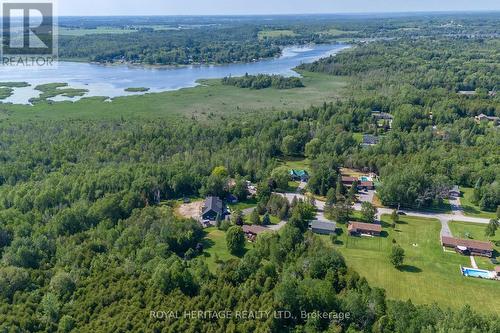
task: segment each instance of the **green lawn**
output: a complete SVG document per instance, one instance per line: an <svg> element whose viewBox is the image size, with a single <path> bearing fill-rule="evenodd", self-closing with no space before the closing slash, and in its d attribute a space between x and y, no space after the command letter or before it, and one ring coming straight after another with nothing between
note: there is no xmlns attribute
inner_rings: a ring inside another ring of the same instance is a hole
<svg viewBox="0 0 500 333"><path fill-rule="evenodd" d="M297 191L298 188L300 184L298 181L289 181L288 183L288 187L287 192L293 192Z"/></svg>
<svg viewBox="0 0 500 333"><path fill-rule="evenodd" d="M288 157L288 158L280 160L280 163L290 169L299 170L305 170L309 172L310 172L311 167L309 159Z"/></svg>
<svg viewBox="0 0 500 333"><path fill-rule="evenodd" d="M479 207L472 202L473 188L467 188L461 187L461 191L463 195L460 199L465 215L474 217L489 218L496 218L496 212L491 212L481 211Z"/></svg>
<svg viewBox="0 0 500 333"><path fill-rule="evenodd" d="M337 246L344 255L349 266L353 268L368 280L371 285L384 288L389 298L404 300L411 299L414 303L426 304L435 302L442 306L456 308L469 304L479 311L500 312L500 282L463 277L459 270L461 265L470 266L469 258L453 253L445 253L440 245L439 236L441 227L439 221L432 219L421 219L401 216L402 223L397 225L396 229L384 228L384 237L376 238L354 238L347 235L345 225ZM393 239L404 248L406 253L405 264L400 271L396 269L389 262L388 255ZM383 221L389 223L391 217L383 215ZM330 239L325 236L325 241L331 245Z"/></svg>
<svg viewBox="0 0 500 333"><path fill-rule="evenodd" d="M205 250L203 254L210 271L215 272L217 266L216 259L224 261L237 258L228 252L226 244L225 232L212 227L205 230L206 234L204 245ZM246 241L246 250L250 249L253 245Z"/></svg>
<svg viewBox="0 0 500 333"><path fill-rule="evenodd" d="M233 211L238 209L241 210L252 208L257 206L257 201L255 198L251 198L245 201L239 202L235 204L228 204L228 207Z"/></svg>
<svg viewBox="0 0 500 333"><path fill-rule="evenodd" d="M281 222L281 221L278 216L270 215L270 217L271 225L275 225ZM251 224L250 221L250 215L245 215L244 218L246 224ZM264 215L260 215L261 220L263 219Z"/></svg>
<svg viewBox="0 0 500 333"><path fill-rule="evenodd" d="M291 30L262 30L264 31L259 31L258 35L259 39L272 38L289 37L293 37L298 35L293 31Z"/></svg>
<svg viewBox="0 0 500 333"><path fill-rule="evenodd" d="M485 224L478 224L465 222L455 221L451 221L450 224L450 228L454 236L459 238L480 240L485 241L491 241L495 246L495 254L499 260L500 246L500 232L497 232L496 236L492 237L486 237L484 233L486 226ZM480 268L489 270L493 270L495 265L493 265L489 259L485 258L476 258L476 262Z"/></svg>
<svg viewBox="0 0 500 333"><path fill-rule="evenodd" d="M119 97L110 102L105 102L105 98L86 98L77 102L42 102L32 106L3 104L2 108L8 116L8 121L38 121L42 120L93 119L148 119L188 117L200 120L215 119L231 114L237 113L250 117L254 117L260 113L283 111L298 110L326 101L333 101L343 93L346 83L344 79L323 74L309 73L304 73L303 83L307 86L303 88L281 90L275 89L247 90L243 94L240 88L222 85L220 80L202 80L200 86L162 93L152 93L144 95Z"/></svg>

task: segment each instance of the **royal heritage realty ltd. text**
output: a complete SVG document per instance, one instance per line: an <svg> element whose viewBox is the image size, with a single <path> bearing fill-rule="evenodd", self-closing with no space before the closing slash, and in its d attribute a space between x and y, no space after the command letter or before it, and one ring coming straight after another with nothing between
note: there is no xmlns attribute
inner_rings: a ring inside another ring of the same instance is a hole
<svg viewBox="0 0 500 333"><path fill-rule="evenodd" d="M152 319L159 320L194 319L211 320L225 319L248 320L264 320L269 318L282 319L309 319L313 318L318 319L324 319L332 321L342 321L350 318L350 313L338 312L329 312L313 311L315 312L301 311L298 315L286 310L280 311L234 311L230 310L218 311L203 310L183 311L166 311L150 311L148 316Z"/></svg>

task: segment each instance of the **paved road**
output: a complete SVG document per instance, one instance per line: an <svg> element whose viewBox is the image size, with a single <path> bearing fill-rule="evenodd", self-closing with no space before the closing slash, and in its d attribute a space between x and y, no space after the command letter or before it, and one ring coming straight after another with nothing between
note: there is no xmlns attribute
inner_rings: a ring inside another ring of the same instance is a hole
<svg viewBox="0 0 500 333"><path fill-rule="evenodd" d="M454 220L473 223L485 224L489 224L489 219L480 218L465 216L458 203L458 208L454 210L451 214L405 210L399 210L409 216L425 218L432 218L440 220L442 226L441 235L446 236L452 236L452 234L449 226L449 222ZM316 206L318 210L318 213L316 217L319 221L330 221L324 217L324 210L325 202L316 199ZM391 215L394 209L384 208L378 208L377 220L381 220L381 215ZM299 199L305 199L305 196L297 193L285 193L284 195L290 202L295 196ZM354 210L361 211L361 203L356 203L354 206Z"/></svg>
<svg viewBox="0 0 500 333"><path fill-rule="evenodd" d="M441 236L453 236L449 226L449 221L458 221L482 224L488 224L490 220L489 219L465 216L462 208L460 204L460 199L458 198L449 201L452 206L452 214L406 210L399 210L408 216L424 218L431 218L438 219L442 225L441 232ZM305 182L301 182L296 192L294 193L290 192L282 194L279 194L285 197L291 202L294 197L304 200L306 198L301 192L307 184ZM315 199L317 211L316 220L324 222L331 222L324 215L325 202ZM377 219L380 220L382 215L391 215L394 209L384 208L378 208ZM369 191L362 195L362 201L370 201L369 198L373 199L374 191ZM277 225L268 227L273 230L280 230L286 223L284 220ZM361 211L361 203L354 203L354 210ZM249 214L256 208L250 208L243 211L245 215Z"/></svg>

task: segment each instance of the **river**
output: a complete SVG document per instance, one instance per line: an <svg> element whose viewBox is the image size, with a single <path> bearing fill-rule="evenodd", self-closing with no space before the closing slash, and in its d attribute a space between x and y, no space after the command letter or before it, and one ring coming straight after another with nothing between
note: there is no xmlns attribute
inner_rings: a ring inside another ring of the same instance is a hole
<svg viewBox="0 0 500 333"><path fill-rule="evenodd" d="M298 76L292 69L303 63L309 63L334 54L350 46L344 44L323 44L300 47L288 47L284 49L280 57L248 63L241 63L222 65L208 65L173 67L152 67L121 65L103 65L87 63L67 62L61 62L55 67L22 67L0 66L0 82L28 82L31 86L23 88L14 88L14 94L0 102L19 104L29 104L29 99L39 96L40 92L33 88L40 84L53 83L68 83L70 88L81 88L89 90L84 97L97 96L106 96L111 98L124 95L142 94L138 92L126 92L125 89L142 87L149 88L149 92L158 92L175 90L196 86L199 79L215 79L230 76L241 76L245 74L278 74L286 76ZM58 101L69 100L75 101L82 97L69 98L58 96L52 100Z"/></svg>

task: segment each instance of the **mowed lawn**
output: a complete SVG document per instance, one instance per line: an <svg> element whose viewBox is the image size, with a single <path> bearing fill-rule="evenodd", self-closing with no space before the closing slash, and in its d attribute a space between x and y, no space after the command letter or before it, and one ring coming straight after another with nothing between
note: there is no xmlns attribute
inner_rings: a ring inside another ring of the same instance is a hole
<svg viewBox="0 0 500 333"><path fill-rule="evenodd" d="M217 260L226 261L232 259L239 258L229 253L226 245L225 232L214 227L205 229L206 235L204 242L204 254L205 260L211 272L215 272L217 265ZM253 245L246 241L246 250L250 249Z"/></svg>
<svg viewBox="0 0 500 333"><path fill-rule="evenodd" d="M353 268L368 280L371 285L384 288L390 299L408 300L420 304L438 303L440 306L458 308L469 303L475 310L500 313L500 282L463 277L460 272L460 265L470 266L469 258L453 253L445 253L440 245L439 236L441 227L439 221L432 219L423 219L407 217L401 217L402 223L397 225L396 230L384 227L384 237L378 238L356 238L347 236L345 226L337 246L344 255L349 266ZM404 248L406 255L404 266L399 270L393 267L389 261L388 256L393 239ZM384 216L383 220L389 223L389 216Z"/></svg>
<svg viewBox="0 0 500 333"><path fill-rule="evenodd" d="M311 166L310 161L309 159L299 158L294 158L288 157L290 158L280 160L280 163L290 169L299 170L305 170L309 172L311 172Z"/></svg>
<svg viewBox="0 0 500 333"><path fill-rule="evenodd" d="M297 36L297 34L292 30L262 30L264 31L259 31L258 35L259 39L272 38L291 37Z"/></svg>
<svg viewBox="0 0 500 333"><path fill-rule="evenodd" d="M495 252L494 254L499 260L500 248L500 232L497 232L494 237L486 237L485 234L486 224L477 224L465 222L456 221L452 221L450 224L450 228L454 236L459 238L470 239L485 241L491 241L494 245ZM485 258L476 258L476 262L480 268L489 270L493 270L495 266L489 259Z"/></svg>
<svg viewBox="0 0 500 333"><path fill-rule="evenodd" d="M491 218L496 218L496 212L491 212L481 211L479 207L472 202L472 198L474 189L472 188L462 188L460 189L463 194L460 199L461 205L463 208L465 215L475 217L488 218L493 219Z"/></svg>
<svg viewBox="0 0 500 333"><path fill-rule="evenodd" d="M168 119L184 117L200 120L217 119L235 113L253 117L263 113L282 111L299 110L327 102L334 101L342 95L346 86L345 78L321 74L305 72L303 76L304 88L284 89L276 89L272 88L259 90L245 89L222 85L221 80L203 80L197 87L159 93L150 93L143 95L127 96L115 98L110 102L106 102L104 98L86 98L77 102L43 102L33 106L0 104L0 116L11 122L26 121L77 119L87 120L116 119Z"/></svg>

